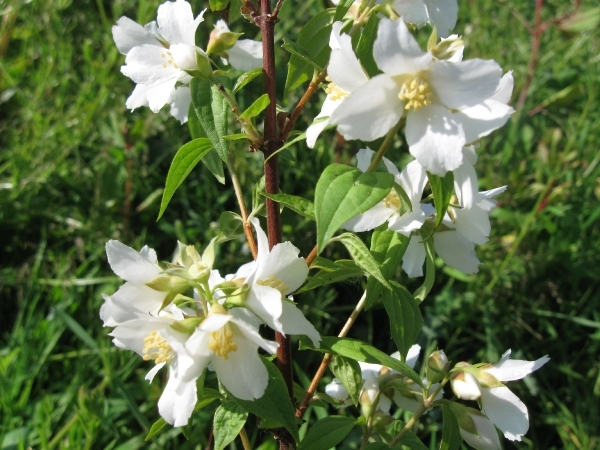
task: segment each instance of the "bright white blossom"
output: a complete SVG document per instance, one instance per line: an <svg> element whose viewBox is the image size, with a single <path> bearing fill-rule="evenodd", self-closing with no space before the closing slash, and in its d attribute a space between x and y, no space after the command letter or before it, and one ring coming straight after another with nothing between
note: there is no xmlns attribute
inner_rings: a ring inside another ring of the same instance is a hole
<svg viewBox="0 0 600 450"><path fill-rule="evenodd" d="M497 128L507 121L512 109L499 101L487 102L499 86L502 70L496 62L476 59L467 61L455 62L437 60L428 52L423 52L403 21L392 21L383 19L380 23L373 51L375 61L383 73L376 76L352 92L344 102L344 108L338 108L331 115L330 122L338 125L338 131L347 139L359 139L370 141L383 136L395 126L406 111L406 128L405 133L410 152L426 170L442 176L448 171L457 169L463 162L462 147Z"/></svg>
<svg viewBox="0 0 600 450"><path fill-rule="evenodd" d="M292 301L286 297L300 287L304 282L308 274L308 267L304 258L298 256L299 250L289 242L285 242L275 245L270 252L267 237L262 229L257 218L251 218L252 223L256 231L258 252L256 260L242 266L233 277L233 281L238 280L249 288L243 306L251 311L263 321L269 327L283 334L302 335L308 336L317 348L321 339L320 335L313 325L308 321Z"/></svg>
<svg viewBox="0 0 600 450"><path fill-rule="evenodd" d="M366 83L369 79L356 57L352 48L351 38L348 34L341 34L342 22L335 22L332 27L329 44L332 50L327 70L329 83L326 89L327 96L322 106L321 112L315 117L315 121L310 125L306 131L306 138L308 147L313 148L319 135L329 124L329 117L335 109L339 107L350 93L360 86Z"/></svg>
<svg viewBox="0 0 600 450"><path fill-rule="evenodd" d="M480 450L502 450L502 448L496 429L491 421L482 413L472 408L465 408L471 423L474 428L468 430L462 427L459 428L462 439L475 449ZM461 424L459 420L459 425Z"/></svg>
<svg viewBox="0 0 600 450"><path fill-rule="evenodd" d="M395 183L399 184L405 192L410 201L409 210L402 215L402 200L393 188L385 199L366 212L355 217L344 224L343 228L358 232L371 230L388 221L388 229L396 231L406 236L421 228L426 219L434 212L433 205L421 203L423 191L427 182L426 172L417 161L411 161L401 173L391 161L384 157L382 160L388 172L394 175ZM364 172L369 168L374 151L367 149L360 149L357 155L358 169Z"/></svg>
<svg viewBox="0 0 600 450"><path fill-rule="evenodd" d="M141 106L149 106L153 112L157 112L166 104L171 105L171 114L183 123L187 120L187 115L191 100L191 95L187 85L191 79L188 71L199 70L197 59L209 62L203 50L195 46L195 33L198 26L203 20L204 10L194 19L190 4L186 0L168 1L158 7L157 22L152 22L144 27L125 17L121 17L113 29L113 37L121 53L126 55L125 65L121 69L122 73L132 79L137 85L125 105L132 110Z"/></svg>
<svg viewBox="0 0 600 450"><path fill-rule="evenodd" d="M392 0L392 6L401 17L404 22L421 26L426 23L430 23L437 28L438 35L444 38L448 36L456 24L458 11L457 0Z"/></svg>
<svg viewBox="0 0 600 450"><path fill-rule="evenodd" d="M452 388L457 397L469 400L479 400L482 411L504 434L507 439L520 441L522 436L526 433L529 427L529 418L527 408L523 402L507 387L503 383L520 379L540 368L549 361L549 357L545 356L535 361L515 360L510 359L511 350L508 350L497 363L487 367L485 366L475 373L461 373L456 379L452 380Z"/></svg>
<svg viewBox="0 0 600 450"><path fill-rule="evenodd" d="M243 71L248 71L257 68L262 67L263 63L262 43L257 41L247 39L241 40L237 39L237 34L232 33L224 20L219 20L215 26L213 33L211 33L211 41L208 48L207 53L210 53L211 42L217 42L225 36L234 36L236 42L231 46L226 44L226 50L217 53L227 59L230 65L236 69Z"/></svg>

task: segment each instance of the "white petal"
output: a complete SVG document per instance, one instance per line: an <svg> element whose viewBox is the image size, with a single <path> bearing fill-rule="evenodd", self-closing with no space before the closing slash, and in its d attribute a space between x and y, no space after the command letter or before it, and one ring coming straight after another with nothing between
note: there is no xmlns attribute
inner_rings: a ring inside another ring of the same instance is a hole
<svg viewBox="0 0 600 450"><path fill-rule="evenodd" d="M315 118L312 124L306 129L306 140L308 148L313 148L319 135L329 124L329 117L334 110L340 105L342 104L343 100L333 100L328 96L327 96L322 106L321 111ZM317 122L317 120L322 118L326 119Z"/></svg>
<svg viewBox="0 0 600 450"><path fill-rule="evenodd" d="M503 186L490 190L477 193L477 206L484 211L489 215L496 206L498 202L493 197L502 193L506 191L507 186Z"/></svg>
<svg viewBox="0 0 600 450"><path fill-rule="evenodd" d="M480 138L503 126L508 120L514 111L513 108L503 103L488 99L480 104L465 108L455 114L456 119L462 123L465 134L466 143L471 143Z"/></svg>
<svg viewBox="0 0 600 450"><path fill-rule="evenodd" d="M200 49L193 45L181 44L174 44L170 46L169 51L170 51L174 61L180 69L185 70L193 71L198 69L196 58L197 53Z"/></svg>
<svg viewBox="0 0 600 450"><path fill-rule="evenodd" d="M482 410L487 416L504 434L507 439L520 441L522 436L526 433L529 427L529 420L527 408L523 402L505 386L490 388L481 388L482 393L481 402Z"/></svg>
<svg viewBox="0 0 600 450"><path fill-rule="evenodd" d="M423 276L423 266L426 256L426 251L420 235L416 234L411 236L409 244L405 253L402 258L402 268L410 278Z"/></svg>
<svg viewBox="0 0 600 450"><path fill-rule="evenodd" d="M423 0L395 0L392 5L395 10L402 16L402 20L407 23L419 25L425 24L429 18L426 6Z"/></svg>
<svg viewBox="0 0 600 450"><path fill-rule="evenodd" d="M142 26L129 18L122 16L112 28L112 32L113 38L117 47L122 54L126 55L133 47L147 44L159 46L161 45L157 39L158 38Z"/></svg>
<svg viewBox="0 0 600 450"><path fill-rule="evenodd" d="M166 48L149 45L144 45L135 47L128 53L125 62L127 64L121 67L121 72L138 84L143 84L152 87L162 84L172 79L177 79L182 72L180 69L176 68L172 56Z"/></svg>
<svg viewBox="0 0 600 450"><path fill-rule="evenodd" d="M383 136L399 121L403 112L403 104L398 97L399 87L388 75L382 74L373 78L352 92L345 98L343 107L335 110L330 117L330 123L338 124L338 130L347 140L360 139L366 141L371 141Z"/></svg>
<svg viewBox="0 0 600 450"><path fill-rule="evenodd" d="M171 101L171 105L170 114L174 117L179 120L181 124L186 123L188 119L188 114L192 99L191 98L191 92L189 87L185 86L180 86L175 89L175 94Z"/></svg>
<svg viewBox="0 0 600 450"><path fill-rule="evenodd" d="M346 91L351 92L369 80L352 49L351 37L347 34L339 34L341 30L341 22L336 22L332 31L330 43L335 39L335 49L333 45L327 72L333 82L342 89ZM333 38L335 33L337 33L337 38Z"/></svg>
<svg viewBox="0 0 600 450"><path fill-rule="evenodd" d="M119 288L117 292L112 295L112 298L115 303L134 311L138 311L148 315L157 316L164 300L168 292L163 292L157 291L145 285L127 282ZM120 322L124 321L122 316Z"/></svg>
<svg viewBox="0 0 600 450"><path fill-rule="evenodd" d="M161 362L163 363L156 364L147 374L144 379L152 383L153 380L158 371L167 363L165 362Z"/></svg>
<svg viewBox="0 0 600 450"><path fill-rule="evenodd" d="M470 209L462 208L464 209L454 208L453 210L455 217L455 225L456 229L463 237L476 244L483 244L487 242L491 230L491 226L488 214L477 206Z"/></svg>
<svg viewBox="0 0 600 450"><path fill-rule="evenodd" d="M358 151L356 155L357 161L357 168L363 172L366 172L371 163L372 157L375 153L374 151L369 148L363 148Z"/></svg>
<svg viewBox="0 0 600 450"><path fill-rule="evenodd" d="M457 0L425 0L430 20L437 28L438 35L443 38L447 37L456 24L458 12Z"/></svg>
<svg viewBox="0 0 600 450"><path fill-rule="evenodd" d="M421 346L417 344L413 344L415 345L412 345L407 353L406 359L406 363L410 368L414 368L415 364L418 359L421 349Z"/></svg>
<svg viewBox="0 0 600 450"><path fill-rule="evenodd" d="M287 295L298 289L304 282L308 274L308 267L304 258L299 257L299 249L294 246L291 242L287 241L282 243L275 245L264 259L264 264L261 270L257 271L255 282L263 281L267 283L271 280L284 283L287 287L281 294Z"/></svg>
<svg viewBox="0 0 600 450"><path fill-rule="evenodd" d="M508 359L500 361L492 367L484 370L493 375L500 381L504 382L516 380L523 378L527 375L537 370L547 363L550 359L547 355L535 361L517 360Z"/></svg>
<svg viewBox="0 0 600 450"><path fill-rule="evenodd" d="M412 232L420 229L427 218L427 216L418 204L415 209L413 205L413 211L406 213L401 216L394 216L389 223L389 229L393 230L406 236L410 236Z"/></svg>
<svg viewBox="0 0 600 450"><path fill-rule="evenodd" d="M255 314L268 326L276 331L283 332L281 323L279 319L282 313L282 295L278 290L271 287L253 284L244 305Z"/></svg>
<svg viewBox="0 0 600 450"><path fill-rule="evenodd" d="M478 435L475 435L461 428L460 429L460 434L464 441L474 448L480 450L502 450L502 448L496 429L490 420L485 416L477 414L469 414L475 425Z"/></svg>
<svg viewBox="0 0 600 450"><path fill-rule="evenodd" d="M240 339L234 332L234 341L237 347L236 350L228 353L228 359L224 359L218 356L213 356L211 361L219 379L224 386L231 394L240 399L245 400L251 400L262 397L267 386L268 382L268 373L262 361L259 357L257 351L258 346L240 336Z"/></svg>
<svg viewBox="0 0 600 450"><path fill-rule="evenodd" d="M259 219L255 217L251 218L251 222L255 229L257 237L257 248L258 250L257 261L262 261L266 257L269 252L269 245L267 236L261 227Z"/></svg>
<svg viewBox="0 0 600 450"><path fill-rule="evenodd" d="M177 78L173 78L161 84L152 87L148 89L147 97L149 102L149 106L152 111L156 113L166 104L171 102L174 97L175 93L175 86L177 82Z"/></svg>
<svg viewBox="0 0 600 450"><path fill-rule="evenodd" d="M478 192L478 180L477 175L473 166L467 159L465 156L465 149L469 147L463 147L463 164L453 171L454 177L454 188L460 205L465 208L472 208L474 205L476 200L476 196Z"/></svg>
<svg viewBox="0 0 600 450"><path fill-rule="evenodd" d="M182 43L190 45L195 45L195 33L198 26L203 20L203 15L207 9L204 10L194 19L191 6L186 0L177 0L176 2L168 1L159 6L157 14L157 21L160 34L171 44L175 44Z"/></svg>
<svg viewBox="0 0 600 450"><path fill-rule="evenodd" d="M468 400L476 400L481 397L482 394L480 386L474 376L468 373L463 372L464 379L455 379L451 380L451 386L454 393L459 399Z"/></svg>
<svg viewBox="0 0 600 450"><path fill-rule="evenodd" d="M159 400L158 405L159 412L166 422L178 427L186 425L194 409L197 399L197 393L196 380L186 381L182 381L173 376L173 371L171 370L168 382Z"/></svg>
<svg viewBox="0 0 600 450"><path fill-rule="evenodd" d="M466 274L472 274L478 272L478 267L480 263L475 253L474 244L463 237L456 231L452 230L453 231L437 232L434 235L434 247L436 252L446 264L457 269Z"/></svg>
<svg viewBox="0 0 600 450"><path fill-rule="evenodd" d="M423 191L428 180L425 169L420 165L418 161L411 161L400 174L398 182L402 187L411 201L413 210L418 207L422 198Z"/></svg>
<svg viewBox="0 0 600 450"><path fill-rule="evenodd" d="M461 149L466 142L462 126L447 108L437 105L430 105L415 111L410 111L407 116L406 131L406 138L410 152L426 170L440 176L444 176L446 172L454 170L462 164L463 157Z"/></svg>
<svg viewBox="0 0 600 450"><path fill-rule="evenodd" d="M349 398L349 394L347 390L341 382L336 378L325 387L325 393L333 398L341 401L345 401Z"/></svg>
<svg viewBox="0 0 600 450"><path fill-rule="evenodd" d="M472 59L455 63L437 60L432 64L430 82L436 93L445 106L455 109L461 109L479 104L486 100L493 95L501 77L502 69L495 61L491 60Z"/></svg>
<svg viewBox="0 0 600 450"><path fill-rule="evenodd" d="M121 278L127 281L138 284L144 284L156 278L161 272L160 268L151 262L135 250L115 240L109 240L106 245L106 250L109 263L113 272Z"/></svg>
<svg viewBox="0 0 600 450"><path fill-rule="evenodd" d="M498 86L497 87L495 92L490 99L506 104L508 104L510 100L514 86L514 78L511 70L502 77Z"/></svg>
<svg viewBox="0 0 600 450"><path fill-rule="evenodd" d="M137 108L143 106L148 106L147 93L149 88L145 85L137 84L134 89L132 93L126 101L126 108L132 111Z"/></svg>
<svg viewBox="0 0 600 450"><path fill-rule="evenodd" d="M263 59L262 46L261 42L245 39L243 40L238 40L234 46L227 51L228 60L233 68L243 71L248 71L257 68L262 67L263 63Z"/></svg>
<svg viewBox="0 0 600 450"><path fill-rule="evenodd" d="M238 331L242 334L245 339L252 342L257 346L263 348L268 354L274 354L277 350L280 345L276 342L268 340L262 337L256 330L246 323L240 320L234 319L233 322L237 327Z"/></svg>
<svg viewBox="0 0 600 450"><path fill-rule="evenodd" d="M283 333L287 335L305 335L309 337L316 348L319 348L321 339L320 335L314 326L310 323L299 309L293 304L283 299L282 306L282 313L279 321L282 326Z"/></svg>
<svg viewBox="0 0 600 450"><path fill-rule="evenodd" d="M125 348L136 352L143 357L144 339L153 331L157 331L162 336L170 332L170 324L174 321L158 318L150 318L139 315L137 319L131 320L117 326L109 335L113 337L113 342L120 348Z"/></svg>
<svg viewBox="0 0 600 450"><path fill-rule="evenodd" d="M385 73L389 75L408 74L413 74L426 69L430 66L432 58L430 54L423 52L403 21L400 20L394 21L387 19L382 19L379 25L377 36L373 49L373 56L379 68Z"/></svg>
<svg viewBox="0 0 600 450"><path fill-rule="evenodd" d="M380 395L377 407L377 409L381 411L385 414L389 414L389 413L392 403L391 399L387 397L388 396L381 394L383 395Z"/></svg>
<svg viewBox="0 0 600 450"><path fill-rule="evenodd" d="M344 223L341 227L348 230L356 232L362 232L371 230L386 222L396 211L393 209L386 207L383 202L381 202L362 214L358 215Z"/></svg>

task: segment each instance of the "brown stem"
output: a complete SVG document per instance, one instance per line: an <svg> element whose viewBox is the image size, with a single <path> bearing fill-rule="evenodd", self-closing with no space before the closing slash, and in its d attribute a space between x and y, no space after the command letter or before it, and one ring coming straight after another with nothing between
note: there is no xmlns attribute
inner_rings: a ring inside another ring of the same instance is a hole
<svg viewBox="0 0 600 450"><path fill-rule="evenodd" d="M284 2L284 0L278 0L276 5L273 11L272 16L275 18L277 18L280 10Z"/></svg>
<svg viewBox="0 0 600 450"><path fill-rule="evenodd" d="M324 80L327 74L327 66L318 74L318 76L312 80L304 94L294 109L294 110L286 122L280 134L280 137L284 142L293 128L303 109L311 98L317 91L321 82Z"/></svg>
<svg viewBox="0 0 600 450"><path fill-rule="evenodd" d="M517 110L520 111L523 107L527 97L529 88L532 81L535 70L537 64L540 39L541 34L545 27L541 21L541 13L543 5L543 0L536 0L535 19L535 24L533 32L531 53L525 81L519 95L517 106Z"/></svg>
<svg viewBox="0 0 600 450"><path fill-rule="evenodd" d="M310 266L311 264L317 256L318 254L318 248L316 245L311 251L307 257L306 260L307 265Z"/></svg>
<svg viewBox="0 0 600 450"><path fill-rule="evenodd" d="M265 92L269 97L270 103L265 111L264 130L264 143L262 149L265 159L265 189L267 193L274 194L279 193L278 174L278 156L273 154L281 147L283 142L277 135L276 108L276 78L274 28L277 18L272 15L270 0L260 0L261 14L254 17L262 32L264 88ZM279 344L277 355L277 365L283 376L291 399L293 399L293 377L291 351L291 344L289 338L280 333L276 333L276 340ZM269 247L271 249L282 240L280 213L278 203L266 198L267 228ZM280 441L280 450L289 450L294 448L294 441L284 433Z"/></svg>
<svg viewBox="0 0 600 450"><path fill-rule="evenodd" d="M319 383L327 368L333 356L332 354L326 354L313 378L305 396L297 410L295 415L299 418L302 418L308 407L309 403L315 392ZM359 301L342 329L338 335L338 337L345 337L357 318L359 314L362 310L366 301L366 290Z"/></svg>

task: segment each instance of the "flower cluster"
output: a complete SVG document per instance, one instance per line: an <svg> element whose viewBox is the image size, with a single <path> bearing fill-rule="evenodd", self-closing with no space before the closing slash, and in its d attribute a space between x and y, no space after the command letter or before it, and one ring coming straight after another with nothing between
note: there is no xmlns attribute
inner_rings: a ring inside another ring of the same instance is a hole
<svg viewBox="0 0 600 450"><path fill-rule="evenodd" d="M113 38L120 52L126 56L125 64L121 69L122 73L134 81L137 85L126 103L127 108L133 110L141 106L149 106L153 112L157 112L166 104L170 104L170 113L182 123L186 123L191 102L191 93L188 84L194 76L210 78L213 72L208 54L214 53L227 58L233 67L243 71L262 66L262 47L260 43L250 40L238 40L239 34L230 32L225 22L219 20L211 36L206 52L195 45L195 36L198 25L203 22L204 9L195 19L190 4L184 0L163 2L158 9L157 20L143 26L126 17L121 17L112 29Z"/></svg>
<svg viewBox="0 0 600 450"><path fill-rule="evenodd" d="M278 344L262 337L258 332L259 325L264 324L283 334L305 334L318 348L321 336L287 296L303 284L308 272L306 261L298 256L299 250L288 242L277 245L269 252L266 236L257 219L253 219L259 248L257 260L240 267L236 274L223 278L212 268L214 260L214 248L211 244L201 256L194 247L180 244L177 259L171 264L159 265L155 251L147 247L138 252L117 241L111 240L105 245L111 269L126 282L114 295L105 295L100 314L105 326L116 327L110 334L118 347L135 351L146 360L152 360L155 364L146 377L150 382L162 367L169 365L169 378L158 404L160 414L169 423L178 426L186 425L197 402L196 381L207 367L215 371L220 382L235 397L246 400L261 398L268 384L267 371L257 352L259 347L271 354L277 350Z"/></svg>

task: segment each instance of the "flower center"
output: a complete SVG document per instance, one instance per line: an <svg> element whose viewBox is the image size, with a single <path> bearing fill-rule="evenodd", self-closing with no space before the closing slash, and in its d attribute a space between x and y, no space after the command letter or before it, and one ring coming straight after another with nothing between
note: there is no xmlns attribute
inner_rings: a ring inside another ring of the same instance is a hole
<svg viewBox="0 0 600 450"><path fill-rule="evenodd" d="M326 80L330 82L325 89L325 91L331 100L335 101L340 100L348 96L349 92L339 87L339 86L332 82L330 77L326 77Z"/></svg>
<svg viewBox="0 0 600 450"><path fill-rule="evenodd" d="M268 278L259 280L255 283L264 286L268 286L278 290L282 294L289 290L289 286L277 278L273 275L270 275Z"/></svg>
<svg viewBox="0 0 600 450"><path fill-rule="evenodd" d="M171 51L167 51L161 55L162 58L167 60L165 63L164 61L162 65L165 69L166 68L170 65L172 65L174 69L179 69L179 68L173 59Z"/></svg>
<svg viewBox="0 0 600 450"><path fill-rule="evenodd" d="M398 95L399 99L406 103L404 109L408 110L413 109L415 111L432 103L431 102L432 92L429 83L419 76L416 76L411 79L402 83L399 94Z"/></svg>
<svg viewBox="0 0 600 450"><path fill-rule="evenodd" d="M148 336L144 338L143 359L147 361L151 359L157 364L165 362L169 362L175 357L175 353L168 342L154 329Z"/></svg>
<svg viewBox="0 0 600 450"><path fill-rule="evenodd" d="M395 189L392 189L385 199L383 201L385 207L397 210L399 210L401 205L401 201Z"/></svg>
<svg viewBox="0 0 600 450"><path fill-rule="evenodd" d="M233 333L231 330L230 326L227 324L220 329L216 331L210 333L209 349L213 351L216 355L221 357L227 361L229 352L237 350L237 346L233 340Z"/></svg>

